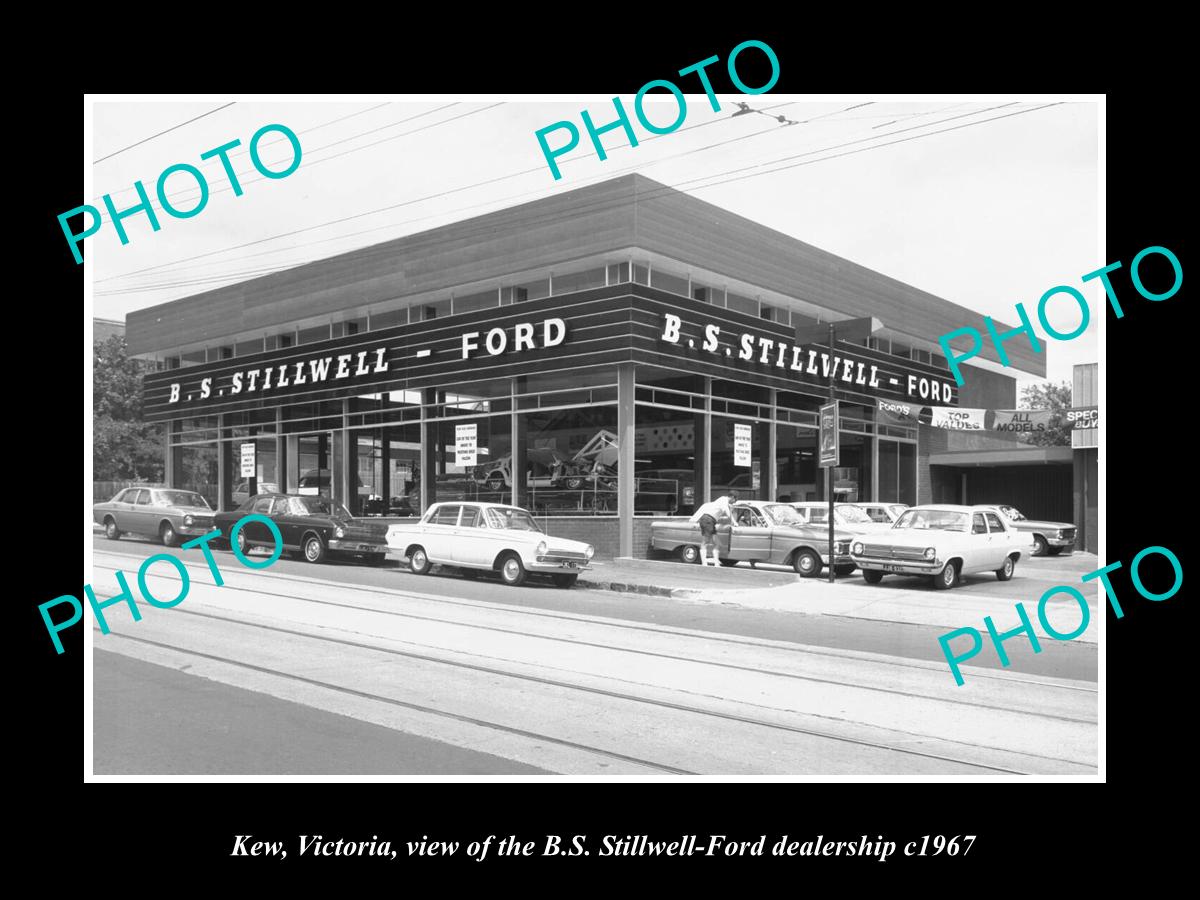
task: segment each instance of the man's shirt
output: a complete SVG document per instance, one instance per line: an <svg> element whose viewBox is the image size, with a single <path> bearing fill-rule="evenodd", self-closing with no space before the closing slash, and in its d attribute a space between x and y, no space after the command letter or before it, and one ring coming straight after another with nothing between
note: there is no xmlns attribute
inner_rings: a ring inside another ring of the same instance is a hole
<svg viewBox="0 0 1200 900"><path fill-rule="evenodd" d="M718 520L723 516L732 518L732 510L731 505L727 496L722 496L699 507L690 518L690 523L698 523L704 515L710 515L714 520Z"/></svg>

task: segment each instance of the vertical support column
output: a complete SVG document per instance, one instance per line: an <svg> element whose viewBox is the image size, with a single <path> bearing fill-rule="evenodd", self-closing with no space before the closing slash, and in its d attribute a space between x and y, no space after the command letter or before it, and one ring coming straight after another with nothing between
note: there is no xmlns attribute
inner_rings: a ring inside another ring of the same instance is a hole
<svg viewBox="0 0 1200 900"><path fill-rule="evenodd" d="M287 451L287 439L282 435L283 407L276 407L275 432L275 446L276 474L275 481L281 490L288 491L288 474L292 467L288 464Z"/></svg>
<svg viewBox="0 0 1200 900"><path fill-rule="evenodd" d="M525 391L527 382L523 375L512 379L512 404L510 468L512 481L512 505L529 508L529 492L526 474L528 470L528 429L527 418L518 414L518 402L517 397Z"/></svg>
<svg viewBox="0 0 1200 900"><path fill-rule="evenodd" d="M232 508L232 479L234 468L232 457L232 442L223 440L227 433L227 414L218 414L218 511L225 511Z"/></svg>
<svg viewBox="0 0 1200 900"><path fill-rule="evenodd" d="M696 463L700 468L700 476L697 480L696 491L696 507L712 499L712 429L713 425L712 406L712 396L713 386L711 377L705 376L704 381L704 411L700 418L702 422L702 440L697 439L696 454Z"/></svg>
<svg viewBox="0 0 1200 900"><path fill-rule="evenodd" d="M285 447L285 458L284 477L281 482L286 493L293 494L298 493L299 469L299 435L287 435L283 438Z"/></svg>
<svg viewBox="0 0 1200 900"><path fill-rule="evenodd" d="M178 446L172 446L172 438L181 432L182 422L178 420L167 421L164 438L165 457L164 472L164 483L171 488L184 487L181 482L184 475L183 470L183 448Z"/></svg>
<svg viewBox="0 0 1200 900"><path fill-rule="evenodd" d="M776 424L777 410L777 389L769 389L770 420L767 421L762 463L763 471L761 475L765 492L759 495L766 501L774 501L779 497L777 463L777 428Z"/></svg>
<svg viewBox="0 0 1200 900"><path fill-rule="evenodd" d="M350 479L346 460L347 454L347 438L346 419L343 406L340 427L330 434L329 466L331 495L334 500L345 505L353 511L351 504L354 492L350 487L353 483Z"/></svg>
<svg viewBox="0 0 1200 900"><path fill-rule="evenodd" d="M436 475L435 446L436 424L429 420L430 411L435 401L435 392L430 389L422 389L421 394L420 444L420 463L419 470L421 515L423 514L434 501L434 490Z"/></svg>
<svg viewBox="0 0 1200 900"><path fill-rule="evenodd" d="M618 509L619 553L620 557L633 557L633 529L635 486L635 366L631 363L623 363L618 366Z"/></svg>
<svg viewBox="0 0 1200 900"><path fill-rule="evenodd" d="M383 502L383 514L388 516L388 510L391 506L392 491L391 486L391 457L389 429L386 425L378 429L380 452L380 483L379 492Z"/></svg>

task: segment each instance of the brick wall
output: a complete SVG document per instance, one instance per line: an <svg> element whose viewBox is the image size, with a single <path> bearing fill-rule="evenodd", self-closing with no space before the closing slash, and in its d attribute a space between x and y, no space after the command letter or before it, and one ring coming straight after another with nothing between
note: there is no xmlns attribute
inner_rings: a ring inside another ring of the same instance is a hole
<svg viewBox="0 0 1200 900"><path fill-rule="evenodd" d="M538 525L549 535L593 544L598 559L612 559L619 555L618 517L612 516L585 516L575 517L554 516L537 518ZM633 523L633 558L647 558L651 532L650 523L668 518L661 516L635 516Z"/></svg>

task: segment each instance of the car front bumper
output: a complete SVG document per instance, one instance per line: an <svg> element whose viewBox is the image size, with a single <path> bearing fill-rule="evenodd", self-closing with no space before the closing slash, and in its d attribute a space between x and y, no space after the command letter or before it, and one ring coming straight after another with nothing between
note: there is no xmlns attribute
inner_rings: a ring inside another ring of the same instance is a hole
<svg viewBox="0 0 1200 900"><path fill-rule="evenodd" d="M944 560L936 560L931 562L910 560L876 559L856 556L853 560L860 569L895 574L918 575L934 575L940 572L946 564Z"/></svg>
<svg viewBox="0 0 1200 900"><path fill-rule="evenodd" d="M1046 536L1045 540L1050 547L1073 547L1076 543L1074 538L1062 538Z"/></svg>
<svg viewBox="0 0 1200 900"><path fill-rule="evenodd" d="M178 535L200 536L211 532L217 530L215 525L211 522L206 524L196 523L189 525L179 521L174 527Z"/></svg>
<svg viewBox="0 0 1200 900"><path fill-rule="evenodd" d="M327 545L328 549L335 552L354 553L385 554L390 551L386 544L350 539L330 539Z"/></svg>
<svg viewBox="0 0 1200 900"><path fill-rule="evenodd" d="M589 560L562 557L550 555L537 557L532 560L525 560L524 565L528 571L542 573L576 573L590 569Z"/></svg>

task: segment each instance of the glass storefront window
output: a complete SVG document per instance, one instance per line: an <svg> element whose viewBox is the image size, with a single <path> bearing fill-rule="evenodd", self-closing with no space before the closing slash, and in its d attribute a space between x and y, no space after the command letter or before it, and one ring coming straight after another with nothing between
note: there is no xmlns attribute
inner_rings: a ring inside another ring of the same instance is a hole
<svg viewBox="0 0 1200 900"><path fill-rule="evenodd" d="M736 492L739 499L774 499L766 496L768 478L763 467L768 463L763 456L767 441L767 429L775 426L771 422L745 420L715 415L712 417L711 438L711 490L709 498L697 498L697 502L704 502L731 490ZM748 440L750 447L750 458L739 458L735 451L739 442Z"/></svg>
<svg viewBox="0 0 1200 900"><path fill-rule="evenodd" d="M880 439L878 454L878 496L874 499L886 502L897 502L916 505L916 445L912 443L891 441Z"/></svg>
<svg viewBox="0 0 1200 900"><path fill-rule="evenodd" d="M617 439L617 410L615 406L589 406L561 410L529 412L517 416L526 449L526 466L527 506L538 515L615 515L617 511L618 448Z"/></svg>
<svg viewBox="0 0 1200 900"><path fill-rule="evenodd" d="M213 509L217 509L219 504L218 445L214 443L206 445L182 447L179 452L179 470L171 487L195 491L203 496Z"/></svg>
<svg viewBox="0 0 1200 900"><path fill-rule="evenodd" d="M776 425L777 499L786 502L798 502L818 499L823 490L823 471L817 465L817 449L818 433L816 429L786 425Z"/></svg>
<svg viewBox="0 0 1200 900"><path fill-rule="evenodd" d="M434 473L433 502L464 500L503 503L513 503L513 486L511 466L511 416L506 414L438 421L429 423L434 454L433 467ZM456 442L457 426L475 426L476 462L475 466L459 466L456 462Z"/></svg>
<svg viewBox="0 0 1200 900"><path fill-rule="evenodd" d="M353 514L359 516L413 517L420 514L420 430L418 425L400 426L353 431L357 476L357 490L349 505Z"/></svg>

